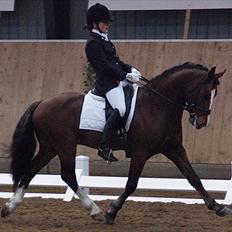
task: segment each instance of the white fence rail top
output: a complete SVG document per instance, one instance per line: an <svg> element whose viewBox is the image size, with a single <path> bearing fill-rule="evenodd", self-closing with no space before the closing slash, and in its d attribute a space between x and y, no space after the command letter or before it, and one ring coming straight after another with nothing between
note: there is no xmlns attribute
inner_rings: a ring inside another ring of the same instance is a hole
<svg viewBox="0 0 232 232"><path fill-rule="evenodd" d="M230 0L101 0L101 4L106 5L109 9L113 11L136 10L140 11L143 10L175 10L196 9L228 9L232 8L232 1ZM89 2L88 7L89 7L99 2L99 0L89 0Z"/></svg>
<svg viewBox="0 0 232 232"><path fill-rule="evenodd" d="M195 189L190 185L186 179L168 178L140 178L138 184L137 189L146 190L153 190L184 191L195 191ZM123 189L125 186L127 181L127 177L117 177L97 176L82 176L79 181L79 185L86 188L110 188ZM232 180L221 180L203 179L202 182L205 187L208 191L222 192L226 192L228 188L228 186L231 181Z"/></svg>

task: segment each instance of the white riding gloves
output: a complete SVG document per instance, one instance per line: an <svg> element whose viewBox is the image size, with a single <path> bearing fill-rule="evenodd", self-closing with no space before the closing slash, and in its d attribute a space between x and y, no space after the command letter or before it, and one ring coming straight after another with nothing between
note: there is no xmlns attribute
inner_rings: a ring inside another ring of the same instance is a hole
<svg viewBox="0 0 232 232"><path fill-rule="evenodd" d="M132 67L131 70L131 72L137 74L137 75L141 76L141 74L136 68Z"/></svg>
<svg viewBox="0 0 232 232"><path fill-rule="evenodd" d="M135 83L139 81L140 79L140 75L139 75L135 73L129 73L126 75L126 79L131 82Z"/></svg>

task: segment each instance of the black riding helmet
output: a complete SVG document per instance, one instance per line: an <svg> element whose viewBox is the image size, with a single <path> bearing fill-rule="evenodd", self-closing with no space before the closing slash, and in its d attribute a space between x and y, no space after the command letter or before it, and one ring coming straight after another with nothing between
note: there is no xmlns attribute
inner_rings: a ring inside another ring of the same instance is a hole
<svg viewBox="0 0 232 232"><path fill-rule="evenodd" d="M93 28L93 23L95 22L97 25L100 22L108 22L112 21L111 18L110 13L107 7L101 4L97 3L96 4L90 7L87 12L87 26L88 30L92 30Z"/></svg>

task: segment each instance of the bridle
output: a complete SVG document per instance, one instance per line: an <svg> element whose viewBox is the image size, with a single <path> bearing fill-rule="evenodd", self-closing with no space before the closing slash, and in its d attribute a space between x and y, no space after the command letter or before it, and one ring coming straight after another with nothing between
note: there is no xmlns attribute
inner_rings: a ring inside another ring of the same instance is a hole
<svg viewBox="0 0 232 232"><path fill-rule="evenodd" d="M205 115L210 115L211 111L210 109L206 109L199 106L198 105L198 104L200 100L200 94L202 84L205 82L208 77L208 72L207 75L206 73L198 84L192 91L198 90L194 101L191 103L186 102L185 104L182 104L174 101L166 96L162 94L158 91L152 87L151 82L146 78L142 76L141 75L140 80L144 81L147 84L144 84L140 82L139 83L144 87L154 94L155 94L161 97L170 103L175 105L178 107L182 108L182 109L187 111L190 115L190 119L196 119L197 117L196 111L198 111L202 112L202 116Z"/></svg>

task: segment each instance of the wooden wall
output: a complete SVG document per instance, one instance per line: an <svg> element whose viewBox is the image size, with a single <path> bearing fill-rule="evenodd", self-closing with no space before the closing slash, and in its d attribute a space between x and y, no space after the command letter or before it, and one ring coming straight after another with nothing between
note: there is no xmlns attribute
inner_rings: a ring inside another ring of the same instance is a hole
<svg viewBox="0 0 232 232"><path fill-rule="evenodd" d="M188 124L186 113L183 119L184 137L184 143L190 159L192 163L203 163L226 164L230 163L232 156L232 73L231 65L232 59L232 43L220 41L218 42L193 42L115 42L121 59L139 68L143 75L147 77L152 77L166 69L174 65L188 61L200 63L209 67L213 66L217 66L217 71L227 70L219 88L219 94L215 101L212 113L211 124L208 128L197 130ZM71 42L0 42L0 144L8 144L16 124L20 116L31 102L51 96L64 91L83 91L83 73L86 62L84 48L85 42ZM84 152L90 154L91 159L98 159L94 150L81 147L79 152ZM159 156L151 159L155 161L167 161ZM123 158L122 153L119 157Z"/></svg>

